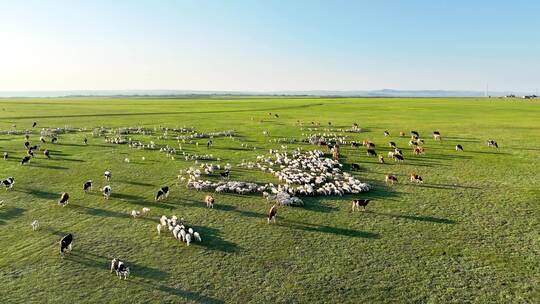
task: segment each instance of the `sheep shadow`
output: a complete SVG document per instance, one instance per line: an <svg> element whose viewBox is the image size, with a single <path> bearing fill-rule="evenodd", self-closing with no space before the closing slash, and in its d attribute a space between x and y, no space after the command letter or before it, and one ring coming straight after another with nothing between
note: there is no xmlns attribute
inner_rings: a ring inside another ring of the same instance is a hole
<svg viewBox="0 0 540 304"><path fill-rule="evenodd" d="M220 235L220 231L214 228L200 226L191 226L194 230L200 233L203 242L194 242L193 244L203 247L210 250L219 251L227 253L234 253L238 252L242 249L236 244L223 239Z"/></svg>
<svg viewBox="0 0 540 304"><path fill-rule="evenodd" d="M279 221L277 225L290 228L292 229L301 230L309 232L323 233L332 234L340 236L359 238L378 239L380 236L376 233L343 228L335 227L324 225L319 225L284 219L285 220Z"/></svg>
<svg viewBox="0 0 540 304"><path fill-rule="evenodd" d="M6 208L8 207L4 207L0 208L0 225L4 225L7 224L7 221L14 218L21 216L25 211L26 213L26 209L21 208L17 207L12 207Z"/></svg>
<svg viewBox="0 0 540 304"><path fill-rule="evenodd" d="M427 222L441 224L456 224L457 222L453 220L444 218L441 218L429 216L404 215L388 213L376 212L372 211L368 211L369 215L370 214L385 216L394 218L398 218L410 220Z"/></svg>

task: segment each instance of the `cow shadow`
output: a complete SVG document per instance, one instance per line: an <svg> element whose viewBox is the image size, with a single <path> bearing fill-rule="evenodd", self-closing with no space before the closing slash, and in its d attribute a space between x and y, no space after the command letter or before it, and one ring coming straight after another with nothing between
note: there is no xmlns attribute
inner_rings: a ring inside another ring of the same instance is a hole
<svg viewBox="0 0 540 304"><path fill-rule="evenodd" d="M18 190L13 190L15 191L25 193L36 197L41 199L50 200L54 200L59 198L60 197L60 193L56 193L48 191L41 190L35 189L20 189L22 190L16 189Z"/></svg>
<svg viewBox="0 0 540 304"><path fill-rule="evenodd" d="M289 220L281 220L277 225L290 228L292 229L301 230L309 232L324 233L336 235L341 236L359 238L378 239L380 234L371 232L350 229L344 228L335 227L324 225L320 225L302 222Z"/></svg>
<svg viewBox="0 0 540 304"><path fill-rule="evenodd" d="M366 213L370 214L389 217L396 218L418 221L434 223L441 224L456 224L457 222L453 220L444 218L441 218L429 216L404 215L388 213L369 211Z"/></svg>
<svg viewBox="0 0 540 304"><path fill-rule="evenodd" d="M69 168L61 166L49 165L43 165L39 163L32 162L25 165L26 166L40 168L50 169L59 170L68 170Z"/></svg>

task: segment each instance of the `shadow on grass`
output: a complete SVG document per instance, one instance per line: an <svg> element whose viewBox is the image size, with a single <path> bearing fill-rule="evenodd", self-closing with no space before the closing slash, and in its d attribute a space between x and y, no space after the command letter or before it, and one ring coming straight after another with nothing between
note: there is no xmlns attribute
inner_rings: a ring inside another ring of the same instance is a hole
<svg viewBox="0 0 540 304"><path fill-rule="evenodd" d="M386 213L376 212L372 211L368 211L367 213L377 215L385 216L389 217L406 219L411 220L427 222L442 224L456 224L457 222L453 220L444 218L440 218L428 216L403 215L398 214Z"/></svg>
<svg viewBox="0 0 540 304"><path fill-rule="evenodd" d="M105 271L110 271L110 261L113 259L100 255L96 255L91 253L78 251L74 251L68 255L66 260L78 263L85 266L93 268L101 269ZM141 278L153 280L160 281L167 279L169 275L168 273L155 268L149 267L127 260L125 260L126 264L130 267L130 276L140 277ZM121 256L120 258L124 260Z"/></svg>
<svg viewBox="0 0 540 304"><path fill-rule="evenodd" d="M325 233L348 237L363 238L375 239L379 238L379 234L371 232L362 231L350 229L334 227L325 225L320 225L301 222L288 220L284 219L286 220L279 221L277 225L294 229L307 231L310 232Z"/></svg>
<svg viewBox="0 0 540 304"><path fill-rule="evenodd" d="M27 210L22 208L16 207L3 207L1 208L0 209L0 225L2 225L6 224L8 220L21 216L21 215Z"/></svg>
<svg viewBox="0 0 540 304"><path fill-rule="evenodd" d="M153 283L136 280L131 280L130 283L137 284L144 287L144 288L148 293L152 293L156 290L158 290L168 294L182 298L183 301L187 300L191 302L206 303L213 304L217 304L226 303L223 301L218 299L203 295L199 293L185 290L175 287L159 284L153 284Z"/></svg>
<svg viewBox="0 0 540 304"><path fill-rule="evenodd" d="M48 165L44 165L40 163L31 162L31 163L25 165L25 166L41 168L49 169L62 170L67 170L70 168L60 166Z"/></svg>
<svg viewBox="0 0 540 304"><path fill-rule="evenodd" d="M56 200L60 198L60 193L57 193L35 189L16 189L18 190L14 190L14 191L26 193L41 199L52 200Z"/></svg>
<svg viewBox="0 0 540 304"><path fill-rule="evenodd" d="M121 181L122 183L138 186L142 186L155 187L155 184L141 182L133 181Z"/></svg>
<svg viewBox="0 0 540 304"><path fill-rule="evenodd" d="M210 250L219 251L227 253L234 253L238 252L242 249L236 244L223 239L220 235L219 230L213 228L201 226L191 226L194 230L200 233L203 242L195 242L192 244L203 247Z"/></svg>
<svg viewBox="0 0 540 304"><path fill-rule="evenodd" d="M192 207L212 210L216 210L228 212L233 212L237 213L242 216L254 218L259 218L263 219L265 215L263 214L250 211L242 210L238 209L236 206L228 205L221 203L215 203L213 209L209 209L203 201L198 201L186 199L182 199L182 206Z"/></svg>

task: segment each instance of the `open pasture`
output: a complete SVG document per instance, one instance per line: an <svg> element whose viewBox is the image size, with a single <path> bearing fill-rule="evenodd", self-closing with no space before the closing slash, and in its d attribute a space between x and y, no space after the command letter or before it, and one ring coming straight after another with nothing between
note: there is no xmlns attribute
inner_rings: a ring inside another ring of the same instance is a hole
<svg viewBox="0 0 540 304"><path fill-rule="evenodd" d="M538 164L540 153L540 104L536 101L515 101L465 98L437 99L270 98L256 97L229 99L162 99L124 98L0 99L0 152L9 152L8 160L0 160L0 178L15 177L13 190L0 189L0 303L108 303L226 303L293 303L428 302L432 303L499 302L533 303L540 301L540 218ZM276 224L266 224L266 213L272 205L259 194L217 193L214 209L205 208L204 197L211 193L187 188L185 181L178 181L179 172L195 165L195 160L186 160L184 156L210 154L217 160L198 162L232 165L230 180L278 183L270 173L238 165L274 149L320 149L332 157L328 149L300 141L312 133L335 133L347 137L348 142L371 140L377 153L385 157L385 165L366 155L366 148L341 144L342 170L371 185L373 190L354 195L303 197L304 207L280 207ZM101 126L107 130L126 127L148 128L148 134L127 134L125 138L177 149L174 159L163 152L109 143L95 132ZM200 233L203 241L188 247L174 239L168 231L158 236L156 228L161 215L182 217ZM202 133L235 130L234 136L214 137L212 147L207 149L207 137L179 143L175 137L182 134L168 130L165 137L162 128L193 128ZM132 268L128 280L120 280L109 272L110 260L117 256ZM57 144L39 142L41 128L72 128L73 132L59 135ZM24 135L6 132L33 130L28 142L41 146L27 165L19 164L26 154ZM411 130L416 130L424 140L425 155L414 155L408 144ZM74 250L61 260L57 241L68 233L74 234ZM387 157L390 140L403 150L404 162L400 164ZM371 199L367 212L351 212L351 200L357 198ZM161 202L154 202L155 191L168 184L171 194ZM134 219L129 212L146 207L151 209L149 215ZM71 194L66 208L56 204L62 191ZM110 183L113 195L106 201L98 189ZM385 174L394 174L399 180L393 186L384 183ZM95 189L86 195L81 185L91 178ZM355 123L363 130L359 133L340 132ZM421 175L424 183L409 183L410 173ZM496 139L500 149L487 147L487 139ZM109 183L102 176L106 169L114 175ZM435 141L431 134L440 130L442 141ZM33 232L31 222L39 219L40 227ZM360 170L351 170L352 162L360 165ZM43 155L44 148L50 151L50 160ZM455 151L456 144L462 144L464 151Z"/></svg>

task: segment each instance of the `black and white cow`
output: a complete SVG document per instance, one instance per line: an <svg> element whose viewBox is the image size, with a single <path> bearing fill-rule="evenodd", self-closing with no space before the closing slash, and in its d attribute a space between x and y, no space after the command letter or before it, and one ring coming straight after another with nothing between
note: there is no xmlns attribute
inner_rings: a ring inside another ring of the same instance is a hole
<svg viewBox="0 0 540 304"><path fill-rule="evenodd" d="M15 182L13 177L9 177L5 179L2 182L2 183L5 187L7 191L8 190L12 189L13 186Z"/></svg>
<svg viewBox="0 0 540 304"><path fill-rule="evenodd" d="M49 160L50 158L50 153L48 149L47 149L45 151L44 149L44 154Z"/></svg>
<svg viewBox="0 0 540 304"><path fill-rule="evenodd" d="M462 145L458 144L455 146L455 150L458 151L463 151L463 149Z"/></svg>
<svg viewBox="0 0 540 304"><path fill-rule="evenodd" d="M63 192L61 195L60 200L59 198L58 204L63 207L65 207L69 202L69 194L67 192Z"/></svg>
<svg viewBox="0 0 540 304"><path fill-rule="evenodd" d="M68 234L61 239L60 244L60 254L63 259L64 255L72 250L73 240L73 236L72 234Z"/></svg>
<svg viewBox="0 0 540 304"><path fill-rule="evenodd" d="M112 192L112 188L108 185L106 186L101 189L103 194L106 199L109 199L110 195L111 197Z"/></svg>
<svg viewBox="0 0 540 304"><path fill-rule="evenodd" d="M21 165L25 165L24 164L29 162L32 157L33 156L28 155L24 157L21 161Z"/></svg>
<svg viewBox="0 0 540 304"><path fill-rule="evenodd" d="M112 178L112 174L111 172L107 170L107 171L104 172L104 176L107 181L110 181Z"/></svg>
<svg viewBox="0 0 540 304"><path fill-rule="evenodd" d="M83 185L83 191L86 193L92 190L92 184L93 186L92 180L90 180L86 181Z"/></svg>
<svg viewBox="0 0 540 304"><path fill-rule="evenodd" d="M160 201L168 197L169 193L169 187L167 186L163 186L165 187L160 188L157 193L155 197L155 202Z"/></svg>
<svg viewBox="0 0 540 304"><path fill-rule="evenodd" d="M113 269L116 273L117 275L121 280L122 276L123 276L126 280L130 273L130 271L129 267L126 266L125 263L116 258L115 258L111 261L111 265L110 272L112 273Z"/></svg>
<svg viewBox="0 0 540 304"><path fill-rule="evenodd" d="M8 152L4 152L3 155L3 159L6 160L7 160L9 156Z"/></svg>

